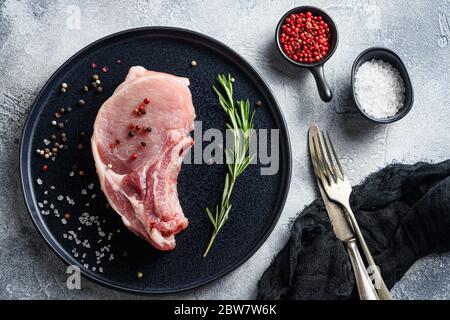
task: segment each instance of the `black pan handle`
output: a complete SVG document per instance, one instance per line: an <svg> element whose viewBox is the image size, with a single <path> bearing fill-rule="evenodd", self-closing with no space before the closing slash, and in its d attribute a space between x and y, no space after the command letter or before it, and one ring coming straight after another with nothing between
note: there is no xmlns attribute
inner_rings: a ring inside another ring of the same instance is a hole
<svg viewBox="0 0 450 320"><path fill-rule="evenodd" d="M321 99L326 102L330 102L332 100L333 96L331 89L327 82L325 78L323 65L318 65L320 66L315 66L310 69L316 81L317 86Z"/></svg>

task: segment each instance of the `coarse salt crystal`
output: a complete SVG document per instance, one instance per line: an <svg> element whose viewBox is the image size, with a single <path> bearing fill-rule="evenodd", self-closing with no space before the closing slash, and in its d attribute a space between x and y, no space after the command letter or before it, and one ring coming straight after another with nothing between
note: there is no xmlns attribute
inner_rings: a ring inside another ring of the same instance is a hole
<svg viewBox="0 0 450 320"><path fill-rule="evenodd" d="M398 70L390 64L381 60L371 60L361 65L358 70L355 76L355 90L356 98L363 110L370 116L377 119L383 119L394 116L404 106L405 94L405 87L404 82Z"/></svg>

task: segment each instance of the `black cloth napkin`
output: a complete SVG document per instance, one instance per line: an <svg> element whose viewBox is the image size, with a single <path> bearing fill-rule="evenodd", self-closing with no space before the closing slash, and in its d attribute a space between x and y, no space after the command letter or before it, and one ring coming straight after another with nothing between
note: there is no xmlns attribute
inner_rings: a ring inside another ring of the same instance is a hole
<svg viewBox="0 0 450 320"><path fill-rule="evenodd" d="M450 160L438 164L420 163L413 165L393 164L369 176L361 185L354 187L351 199L351 204L363 234L376 263L380 268L385 282L389 289L399 280L415 261L429 254L450 251ZM257 299L359 299L350 262L344 246L335 236L322 200L318 199L303 210L293 224L289 241L264 273L258 284Z"/></svg>

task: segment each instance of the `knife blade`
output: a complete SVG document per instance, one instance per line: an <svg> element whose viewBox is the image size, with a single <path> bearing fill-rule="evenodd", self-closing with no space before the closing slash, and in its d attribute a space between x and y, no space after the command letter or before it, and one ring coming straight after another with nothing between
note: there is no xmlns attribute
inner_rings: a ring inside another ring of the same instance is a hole
<svg viewBox="0 0 450 320"><path fill-rule="evenodd" d="M309 151L314 171L317 184L322 198L326 208L327 213L332 225L335 235L346 247L353 269L360 297L363 300L379 300L378 296L359 252L356 242L356 236L350 222L341 207L329 199L318 178L318 171L316 167L316 163L314 159L317 158L315 149L314 148L313 137L317 135L320 130L317 125L314 124L310 126L308 133L308 139Z"/></svg>
<svg viewBox="0 0 450 320"><path fill-rule="evenodd" d="M333 227L334 232L339 240L343 241L348 241L355 238L355 234L351 226L342 209L337 204L333 202L329 199L320 182L317 177L317 171L313 160L313 166L315 173L316 181L318 185L321 196L323 200L329 217ZM313 159L315 152L312 137L318 133L319 129L317 125L312 125L309 130L308 135L309 149L311 158Z"/></svg>

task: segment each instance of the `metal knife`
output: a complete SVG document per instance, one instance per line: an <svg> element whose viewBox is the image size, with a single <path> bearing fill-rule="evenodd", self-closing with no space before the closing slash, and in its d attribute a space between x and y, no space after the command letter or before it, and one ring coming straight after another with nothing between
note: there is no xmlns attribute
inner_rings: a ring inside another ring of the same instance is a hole
<svg viewBox="0 0 450 320"><path fill-rule="evenodd" d="M317 171L314 159L317 158L313 145L312 136L316 135L319 131L318 126L313 124L309 129L308 135L309 149L312 162L317 183L335 234L338 239L342 241L346 248L351 262L359 294L361 300L380 300L368 273L361 256L356 241L356 237L352 227L341 208L329 199L324 190L320 182L317 178Z"/></svg>

